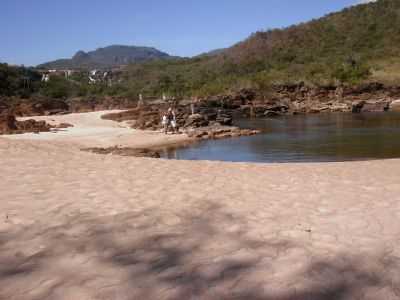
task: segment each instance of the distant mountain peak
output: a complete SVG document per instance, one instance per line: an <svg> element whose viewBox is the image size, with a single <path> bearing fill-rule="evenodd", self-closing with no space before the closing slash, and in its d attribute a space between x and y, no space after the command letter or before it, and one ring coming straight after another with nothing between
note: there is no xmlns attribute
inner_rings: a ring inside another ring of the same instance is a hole
<svg viewBox="0 0 400 300"><path fill-rule="evenodd" d="M83 59L88 57L89 55L85 52L81 50L80 50L71 58L74 60L79 59Z"/></svg>
<svg viewBox="0 0 400 300"><path fill-rule="evenodd" d="M102 47L92 51L87 52L80 50L70 59L61 59L54 61L45 63L38 66L39 68L56 69L60 69L105 68L116 67L133 63L137 63L149 61L157 59L166 59L171 57L170 55L155 48L151 47L120 45L109 45L111 46Z"/></svg>

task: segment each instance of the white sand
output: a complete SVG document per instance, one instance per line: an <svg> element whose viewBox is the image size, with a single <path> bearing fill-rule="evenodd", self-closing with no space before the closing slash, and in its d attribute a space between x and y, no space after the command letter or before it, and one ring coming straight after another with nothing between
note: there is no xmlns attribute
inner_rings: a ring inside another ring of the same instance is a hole
<svg viewBox="0 0 400 300"><path fill-rule="evenodd" d="M166 135L160 132L144 131L131 129L127 123L123 122L119 123L114 121L101 119L101 116L107 113L111 113L120 112L120 110L114 110L112 111L101 111L86 113L78 113L63 115L19 118L19 120L34 119L39 120L43 120L53 125L64 123L74 124L74 127L66 128L56 132L29 133L18 135L14 135L2 136L6 138L28 140L54 141L58 142L67 143L82 147L111 147L117 145L127 147L141 148L180 143L188 140L187 135Z"/></svg>
<svg viewBox="0 0 400 300"><path fill-rule="evenodd" d="M108 145L116 140L132 145L161 142L165 137L161 134L133 132L107 121L91 121L98 113L56 117L76 125L63 139L59 134L24 135L0 139L0 212L0 299L80 299L268 299L280 300L303 299L400 299L400 273L400 160L360 162L302 164L260 164L189 161L174 161L93 154L79 151L75 145ZM109 133L112 129L122 134L116 137Z"/></svg>

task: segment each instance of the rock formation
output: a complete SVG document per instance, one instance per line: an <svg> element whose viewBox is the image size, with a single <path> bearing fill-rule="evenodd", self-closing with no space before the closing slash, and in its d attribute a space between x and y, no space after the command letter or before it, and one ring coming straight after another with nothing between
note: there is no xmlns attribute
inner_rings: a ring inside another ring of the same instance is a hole
<svg viewBox="0 0 400 300"><path fill-rule="evenodd" d="M126 156L143 157L160 158L160 154L156 151L148 149L139 149L126 147L122 147L114 146L116 147L102 148L85 148L80 150L99 154L106 154L117 155Z"/></svg>
<svg viewBox="0 0 400 300"><path fill-rule="evenodd" d="M0 134L14 134L30 132L38 133L39 132L46 132L51 130L51 126L44 121L37 121L32 119L23 121L17 121L14 115L7 113L2 113L0 116Z"/></svg>

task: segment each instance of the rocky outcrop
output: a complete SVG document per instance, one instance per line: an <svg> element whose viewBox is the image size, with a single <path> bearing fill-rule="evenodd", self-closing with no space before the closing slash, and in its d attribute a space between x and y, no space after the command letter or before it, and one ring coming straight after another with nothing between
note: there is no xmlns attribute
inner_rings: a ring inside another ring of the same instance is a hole
<svg viewBox="0 0 400 300"><path fill-rule="evenodd" d="M362 100L360 101L356 101L352 103L352 111L353 113L372 112L384 112L389 110L390 105L390 101L385 100L381 100L371 101L373 100L367 101Z"/></svg>
<svg viewBox="0 0 400 300"><path fill-rule="evenodd" d="M258 134L259 132L255 130L242 129L232 126L232 110L219 107L213 107L207 102L197 103L195 114L191 114L191 110L190 105L181 105L175 108L176 114L176 119L180 132L188 133L188 136L197 139L216 139ZM161 118L168 108L166 105L153 105L149 106L144 106L123 112L103 115L102 118L121 122L126 120L133 128L149 130L158 130L162 129Z"/></svg>
<svg viewBox="0 0 400 300"><path fill-rule="evenodd" d="M186 119L184 125L185 128L190 128L190 127L194 128L199 127L206 126L210 123L209 122L204 115L200 114L192 114L194 115L189 115Z"/></svg>
<svg viewBox="0 0 400 300"><path fill-rule="evenodd" d="M370 83L352 87L338 86L311 87L301 83L292 85L280 85L272 86L266 93L250 89L244 89L234 92L200 99L196 104L196 114L200 114L209 122L217 122L224 125L231 124L233 113L245 117L274 117L287 114L296 114L357 111L382 111L386 109L391 109L390 103L400 98L400 86L388 86L378 83ZM135 111L137 104L137 99L124 97L104 96L95 96L91 97L78 97L62 100L58 100L41 97L35 97L28 99L23 99L15 97L0 97L0 112L6 110L17 116L47 115L74 112L83 112L114 109L128 109ZM179 106L179 113L182 113L181 119L186 121L187 117L191 115L190 106L191 101L182 100ZM139 121L138 126L142 128L155 128L154 124ZM160 111L166 109L166 104L160 101L156 106L160 107ZM361 110L356 106L365 100ZM180 126L184 127L186 123L178 122ZM146 108L153 105L145 105ZM153 107L150 111L156 111ZM141 119L135 116L135 120ZM143 109L136 112L141 113Z"/></svg>
<svg viewBox="0 0 400 300"><path fill-rule="evenodd" d="M0 115L0 134L17 134L31 132L37 133L40 132L47 132L51 130L51 126L44 121L37 121L32 119L23 121L17 121L14 115L8 113L4 113Z"/></svg>
<svg viewBox="0 0 400 300"><path fill-rule="evenodd" d="M51 128L59 129L63 129L67 128L74 127L72 124L68 123L61 123L57 125L56 125L53 127Z"/></svg>
<svg viewBox="0 0 400 300"><path fill-rule="evenodd" d="M104 155L107 154L124 156L143 157L160 158L160 154L156 151L148 149L139 149L126 147L122 147L114 146L116 147L102 148L85 148L80 150Z"/></svg>
<svg viewBox="0 0 400 300"><path fill-rule="evenodd" d="M227 126L232 124L232 116L230 111L209 107L210 106L200 104L196 108L197 112L195 114L191 114L190 105L179 105L175 108L177 125L181 129L185 131L191 128L205 127L211 124ZM161 119L168 109L168 105L164 104L158 105L148 105L134 108L124 112L107 114L102 116L103 119L113 120L119 122L128 121L132 128L144 130L158 130L162 128Z"/></svg>
<svg viewBox="0 0 400 300"><path fill-rule="evenodd" d="M137 107L124 112L107 114L103 115L101 118L115 121L119 122L128 121L131 125L132 129L133 128L144 130L156 130L161 128L161 121L162 111L161 107L157 106L144 106L140 107Z"/></svg>
<svg viewBox="0 0 400 300"><path fill-rule="evenodd" d="M0 99L0 113L7 111L9 113L16 116L29 116L48 115L52 115L56 114L65 113L69 111L69 107L67 103L61 100L50 99L46 98L36 98L26 99L14 98L6 98Z"/></svg>
<svg viewBox="0 0 400 300"><path fill-rule="evenodd" d="M397 108L399 104L390 104L395 100L400 98L400 87L391 87L385 86L379 83L372 83L351 87L337 87L333 86L317 87L308 87L301 83L296 85L286 85L274 86L266 93L258 93L255 91L244 90L240 91L235 94L224 95L203 99L202 101L213 107L219 107L225 110L233 110L243 117L254 117L258 118L271 117L275 117L290 114L326 113L337 112L352 112L356 113L367 112L381 112Z"/></svg>
<svg viewBox="0 0 400 300"><path fill-rule="evenodd" d="M188 136L198 139L218 139L234 137L247 136L255 135L261 132L257 130L245 129L241 129L237 127L229 126L211 125L213 126L208 126L204 127L194 128L187 131Z"/></svg>
<svg viewBox="0 0 400 300"><path fill-rule="evenodd" d="M24 99L14 97L0 98L0 113L3 111L7 111L13 114L13 115L22 117L27 116L52 115L76 112L86 112L102 110L117 109L124 109L136 107L136 101L133 99L118 97L111 97L107 96L105 97L79 97L63 100L46 98L40 97L36 98Z"/></svg>
<svg viewBox="0 0 400 300"><path fill-rule="evenodd" d="M14 115L4 113L0 115L0 134L6 134L17 131L18 130L15 117Z"/></svg>

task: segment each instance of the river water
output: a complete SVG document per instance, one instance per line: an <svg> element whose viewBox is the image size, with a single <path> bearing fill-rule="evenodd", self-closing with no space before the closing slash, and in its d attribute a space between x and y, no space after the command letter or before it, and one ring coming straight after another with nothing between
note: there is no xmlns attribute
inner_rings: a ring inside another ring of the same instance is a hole
<svg viewBox="0 0 400 300"><path fill-rule="evenodd" d="M237 120L235 125L245 128L262 129L262 134L254 136L219 140L209 140L200 142L181 148L165 150L162 154L163 158L193 160L210 160L240 162L312 162L335 161L363 160L393 158L400 157L400 113L387 112L382 113L348 114L344 113L288 116L284 117L264 119L243 119Z"/></svg>

